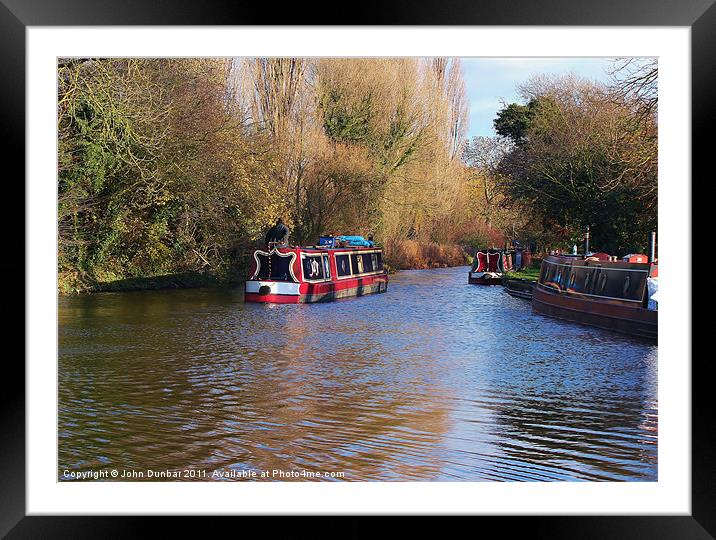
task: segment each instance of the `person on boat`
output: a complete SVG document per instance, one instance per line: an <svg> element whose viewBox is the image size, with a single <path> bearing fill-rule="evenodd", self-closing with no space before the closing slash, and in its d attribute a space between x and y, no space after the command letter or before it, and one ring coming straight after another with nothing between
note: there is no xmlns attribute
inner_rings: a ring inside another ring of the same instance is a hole
<svg viewBox="0 0 716 540"><path fill-rule="evenodd" d="M290 232L289 228L284 223L282 218L279 217L276 223L267 233L265 238L265 242L268 247L272 243L274 244L287 245Z"/></svg>

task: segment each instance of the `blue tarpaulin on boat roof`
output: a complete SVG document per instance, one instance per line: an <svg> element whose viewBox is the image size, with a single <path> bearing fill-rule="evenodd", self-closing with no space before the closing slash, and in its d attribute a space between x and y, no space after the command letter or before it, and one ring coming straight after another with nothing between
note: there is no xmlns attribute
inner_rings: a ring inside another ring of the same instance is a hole
<svg viewBox="0 0 716 540"><path fill-rule="evenodd" d="M351 246L355 246L370 247L374 246L374 242L367 240L361 236L338 236L335 238Z"/></svg>

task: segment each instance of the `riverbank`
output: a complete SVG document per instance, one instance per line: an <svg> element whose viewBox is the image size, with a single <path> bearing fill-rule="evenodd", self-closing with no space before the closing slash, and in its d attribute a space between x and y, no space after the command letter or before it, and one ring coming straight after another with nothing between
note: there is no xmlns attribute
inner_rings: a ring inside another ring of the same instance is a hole
<svg viewBox="0 0 716 540"><path fill-rule="evenodd" d="M77 273L61 273L58 277L58 293L63 296L102 292L123 292L145 290L180 289L204 287L221 284L222 280L213 275L203 272L186 272L182 273L153 276L127 278L108 281L99 281L85 274Z"/></svg>
<svg viewBox="0 0 716 540"><path fill-rule="evenodd" d="M239 285L245 281L246 269L236 268L230 276L218 276L212 273L196 271L162 275L133 277L114 279L101 279L82 272L60 272L58 276L58 293L63 296L102 292L118 292L147 290L180 289L204 287L219 285ZM391 243L385 247L385 265L391 275L401 270L418 269L445 268L469 264L469 255L460 246L405 240Z"/></svg>
<svg viewBox="0 0 716 540"><path fill-rule="evenodd" d="M504 276L507 279L521 279L529 281L537 281L539 278L541 267L541 260L535 264L534 263L528 267L515 271L510 271L505 273Z"/></svg>

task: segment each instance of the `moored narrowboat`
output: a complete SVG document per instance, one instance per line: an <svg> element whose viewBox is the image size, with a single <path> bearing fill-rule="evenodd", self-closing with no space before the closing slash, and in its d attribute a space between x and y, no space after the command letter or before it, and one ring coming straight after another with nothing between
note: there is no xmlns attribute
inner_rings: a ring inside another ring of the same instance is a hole
<svg viewBox="0 0 716 540"><path fill-rule="evenodd" d="M619 262L605 257L548 256L543 260L539 279L534 289L532 304L534 312L561 319L572 321L649 339L656 340L658 331L658 313L653 291L657 286L658 267L643 256L644 262L629 262L629 260L641 260L632 255Z"/></svg>
<svg viewBox="0 0 716 540"><path fill-rule="evenodd" d="M477 250L474 256L473 264L468 274L468 284L494 285L498 285L502 283L502 279L504 272L508 271L512 268L511 254L505 251L492 249L494 250Z"/></svg>
<svg viewBox="0 0 716 540"><path fill-rule="evenodd" d="M254 252L248 279L245 284L245 301L268 303L302 303L325 302L347 297L360 296L387 291L388 275L384 266L382 250L366 240L360 245L339 245L333 237L322 237L318 245L307 247L271 245L265 250L258 250Z"/></svg>

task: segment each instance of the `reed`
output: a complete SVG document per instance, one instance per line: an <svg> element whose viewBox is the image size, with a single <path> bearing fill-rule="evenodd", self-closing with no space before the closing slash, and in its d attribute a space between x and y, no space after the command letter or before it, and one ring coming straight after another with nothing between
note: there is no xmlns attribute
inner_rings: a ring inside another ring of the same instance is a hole
<svg viewBox="0 0 716 540"><path fill-rule="evenodd" d="M422 269L458 266L467 264L468 255L460 246L449 244L440 244L432 242L422 242L415 240L394 240L387 243L385 247L385 256L387 264L393 269L397 270L404 269Z"/></svg>

